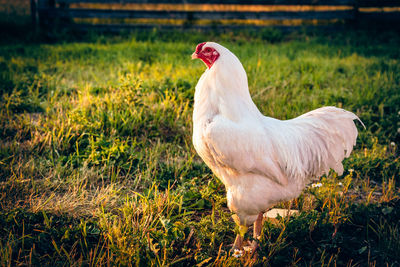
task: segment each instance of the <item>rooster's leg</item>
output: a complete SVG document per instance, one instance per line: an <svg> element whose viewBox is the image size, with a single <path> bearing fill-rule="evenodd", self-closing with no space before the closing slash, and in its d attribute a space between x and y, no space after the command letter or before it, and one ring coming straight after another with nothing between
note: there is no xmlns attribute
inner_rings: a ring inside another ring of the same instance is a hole
<svg viewBox="0 0 400 267"><path fill-rule="evenodd" d="M233 245L232 247L232 251L233 253L236 249L240 250L242 248L243 238L240 234L237 234Z"/></svg>
<svg viewBox="0 0 400 267"><path fill-rule="evenodd" d="M232 252L235 252L235 250L242 250L243 246L243 242L244 236L247 231L248 227L247 226L239 225L239 232L236 237L235 241L232 248Z"/></svg>
<svg viewBox="0 0 400 267"><path fill-rule="evenodd" d="M257 249L258 245L257 241L260 237L262 228L263 216L263 212L260 212L255 222L254 221L253 236L254 240L251 245L252 250L254 251Z"/></svg>

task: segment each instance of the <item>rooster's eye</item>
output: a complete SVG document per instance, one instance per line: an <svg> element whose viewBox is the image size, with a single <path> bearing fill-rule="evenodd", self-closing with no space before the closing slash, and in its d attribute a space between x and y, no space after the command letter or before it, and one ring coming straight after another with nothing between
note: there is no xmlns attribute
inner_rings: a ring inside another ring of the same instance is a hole
<svg viewBox="0 0 400 267"><path fill-rule="evenodd" d="M212 51L213 50L209 47L205 48L204 51L208 53Z"/></svg>

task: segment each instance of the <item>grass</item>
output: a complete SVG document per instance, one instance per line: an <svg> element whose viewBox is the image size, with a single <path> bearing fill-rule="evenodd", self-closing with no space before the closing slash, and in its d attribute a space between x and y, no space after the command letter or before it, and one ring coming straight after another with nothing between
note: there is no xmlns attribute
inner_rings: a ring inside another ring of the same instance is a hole
<svg viewBox="0 0 400 267"><path fill-rule="evenodd" d="M400 264L399 249L400 209L399 192L400 96L400 39L397 32L352 29L331 33L298 33L284 34L269 29L256 32L246 31L219 33L141 31L116 35L88 34L84 36L64 34L55 42L47 42L32 36L28 38L11 35L0 42L0 225L0 265L44 265L53 266L76 265L192 265L337 266L396 266ZM345 162L345 172L342 177L333 172L321 179L322 187L308 187L298 199L276 206L300 209L300 215L265 222L258 256L247 255L239 259L228 256L229 244L233 243L235 225L227 208L224 187L197 156L191 143L191 117L195 84L205 68L201 62L191 61L190 56L196 44L206 40L214 40L230 48L242 61L248 74L253 99L264 114L281 119L292 118L312 109L326 105L335 105L355 112L365 122L366 130L359 126L360 134L354 153Z"/></svg>

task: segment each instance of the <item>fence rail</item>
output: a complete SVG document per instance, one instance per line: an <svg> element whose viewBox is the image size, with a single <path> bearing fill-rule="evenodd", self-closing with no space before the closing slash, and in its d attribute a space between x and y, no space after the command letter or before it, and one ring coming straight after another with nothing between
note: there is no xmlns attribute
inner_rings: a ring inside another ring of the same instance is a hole
<svg viewBox="0 0 400 267"><path fill-rule="evenodd" d="M237 12L215 11L149 11L145 10L138 12L139 11L123 10L107 10L85 9L69 9L67 10L53 10L51 15L55 17L68 18L72 17L77 18L123 18L136 19L140 18L151 19L166 19L164 18L183 20L200 20L206 18L210 20L244 20L248 19L253 20L274 20L297 19L350 19L354 17L353 10L339 11L315 11L293 12L292 11L284 12L273 11L269 12Z"/></svg>
<svg viewBox="0 0 400 267"><path fill-rule="evenodd" d="M247 1L243 0L225 0L227 1L219 0L184 0L186 1L180 0L120 0L122 1L114 0L61 0L57 2L70 3L68 4L75 3L124 3L147 4L207 4L230 5L351 5L357 0L251 0ZM379 0L372 0L379 3ZM390 0L395 2L395 0Z"/></svg>
<svg viewBox="0 0 400 267"><path fill-rule="evenodd" d="M247 1L241 0L229 0L223 1L215 0L102 0L31 0L32 22L39 21L42 27L51 26L56 21L62 21L61 25L66 25L75 19L145 19L160 20L162 25L167 20L180 20L192 25L201 20L208 20L214 23L222 20L229 21L259 20L263 21L274 20L278 21L289 20L336 20L379 19L400 21L400 0L251 0ZM274 9L266 11L264 7L271 7L274 6L296 6L298 9ZM147 10L152 7L168 4L168 10ZM236 9L228 12L220 8L234 5ZM141 26L143 22L132 24L128 24L124 27ZM118 9L110 8L109 4L120 5ZM191 5L191 10L182 10L182 7ZM207 11L200 8L205 5L209 5ZM134 9L129 9L132 5L136 5ZM249 11L249 6L254 8Z"/></svg>

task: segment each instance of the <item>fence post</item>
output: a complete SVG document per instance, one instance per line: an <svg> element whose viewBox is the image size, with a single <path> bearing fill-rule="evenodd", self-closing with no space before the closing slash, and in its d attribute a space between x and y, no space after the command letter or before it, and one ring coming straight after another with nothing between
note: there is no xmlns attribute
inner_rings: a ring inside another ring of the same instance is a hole
<svg viewBox="0 0 400 267"><path fill-rule="evenodd" d="M37 11L37 0L30 0L30 4L31 18L32 27L36 30L38 16Z"/></svg>
<svg viewBox="0 0 400 267"><path fill-rule="evenodd" d="M35 0L38 1L38 13L39 27L43 29L44 28L46 28L51 27L54 21L54 16L50 14L51 11L55 9L55 0Z"/></svg>
<svg viewBox="0 0 400 267"><path fill-rule="evenodd" d="M356 26L359 22L359 0L354 0L353 8L354 16L354 21L356 24Z"/></svg>

